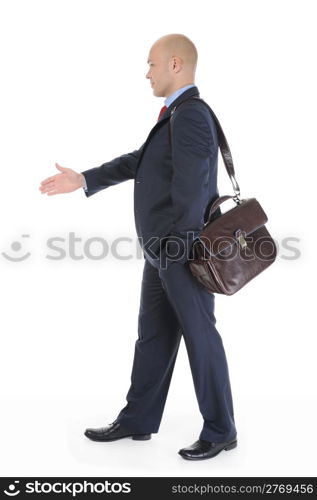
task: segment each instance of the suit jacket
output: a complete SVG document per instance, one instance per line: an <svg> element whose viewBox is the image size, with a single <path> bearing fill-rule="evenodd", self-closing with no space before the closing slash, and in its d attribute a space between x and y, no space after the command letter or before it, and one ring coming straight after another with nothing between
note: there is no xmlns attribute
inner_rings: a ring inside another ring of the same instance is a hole
<svg viewBox="0 0 317 500"><path fill-rule="evenodd" d="M134 211L136 232L143 252L158 269L166 269L175 260L184 263L191 255L190 250L194 240L199 234L208 216L210 205L219 195L217 184L218 142L215 123L207 107L197 99L191 99L174 111L171 125L169 118L174 107L190 96L199 95L198 87L194 86L185 91L173 101L150 132L146 140L138 150L120 156L97 167L81 172L85 177L87 185L86 197L90 196L101 190L130 179L134 179ZM169 132L169 126L171 126L171 138Z"/></svg>

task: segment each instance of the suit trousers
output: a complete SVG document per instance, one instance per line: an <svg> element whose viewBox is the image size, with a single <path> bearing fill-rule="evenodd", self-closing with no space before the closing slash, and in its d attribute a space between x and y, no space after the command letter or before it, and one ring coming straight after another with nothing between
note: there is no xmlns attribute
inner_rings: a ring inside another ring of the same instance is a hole
<svg viewBox="0 0 317 500"><path fill-rule="evenodd" d="M135 348L130 387L126 397L127 404L120 412L116 420L133 431L141 433L154 433L158 432L182 335L184 339L200 412L204 422L199 438L207 441L220 442L228 441L236 437L237 433L234 420L233 403L226 357L221 337L215 326L214 304L215 300L214 294L208 293L191 273L188 262L182 263L175 261L166 269L157 268L145 257L141 288L140 306L138 318L138 337L135 343Z"/></svg>

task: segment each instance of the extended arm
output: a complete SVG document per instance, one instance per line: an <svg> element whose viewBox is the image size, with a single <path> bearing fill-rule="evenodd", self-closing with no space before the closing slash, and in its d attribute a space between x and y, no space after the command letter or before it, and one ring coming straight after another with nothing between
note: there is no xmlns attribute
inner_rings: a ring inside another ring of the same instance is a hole
<svg viewBox="0 0 317 500"><path fill-rule="evenodd" d="M143 144L139 149L130 153L124 154L105 163L98 167L95 167L81 172L86 182L87 190L85 188L85 182L84 185L85 193L87 197L91 196L101 190L135 177L138 162L143 148Z"/></svg>
<svg viewBox="0 0 317 500"><path fill-rule="evenodd" d="M46 193L49 196L59 194L72 192L80 188L84 188L84 191L87 197L105 188L135 177L138 163L144 144L139 149L116 158L98 167L93 168L80 173L55 163L56 167L61 173L49 177L43 180L39 188L42 194Z"/></svg>

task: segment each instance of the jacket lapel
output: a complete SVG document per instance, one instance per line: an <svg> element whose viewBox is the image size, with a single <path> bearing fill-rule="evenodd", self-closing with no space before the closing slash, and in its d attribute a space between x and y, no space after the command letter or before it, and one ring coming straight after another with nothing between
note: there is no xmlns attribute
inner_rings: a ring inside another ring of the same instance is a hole
<svg viewBox="0 0 317 500"><path fill-rule="evenodd" d="M173 101L163 114L160 119L151 130L142 148L142 151L138 162L138 166L139 166L146 148L150 140L154 134L170 117L173 108L189 97L199 94L198 88L195 86L190 88L185 91Z"/></svg>

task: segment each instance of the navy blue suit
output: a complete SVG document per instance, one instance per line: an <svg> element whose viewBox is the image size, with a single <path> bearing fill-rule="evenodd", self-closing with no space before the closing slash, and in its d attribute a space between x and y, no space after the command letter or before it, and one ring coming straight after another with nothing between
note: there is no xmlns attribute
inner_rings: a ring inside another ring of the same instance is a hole
<svg viewBox="0 0 317 500"><path fill-rule="evenodd" d="M174 107L190 96L199 95L198 88L194 86L186 90L172 102L151 131L145 142L139 149L83 172L87 186L86 196L129 179L134 179L134 210L137 235L145 257L138 320L138 338L135 344L135 353L131 377L131 385L127 395L127 404L120 412L117 418L124 426L141 433L153 433L158 432L180 341L183 334L189 358L199 409L205 421L199 438L216 442L228 441L236 436L233 407L227 362L221 338L215 326L214 305L215 296L207 292L191 273L188 264L192 244L206 221L210 205L218 197L217 178L218 141L215 124L207 107L197 99L191 99L174 111L169 136L169 117Z"/></svg>

